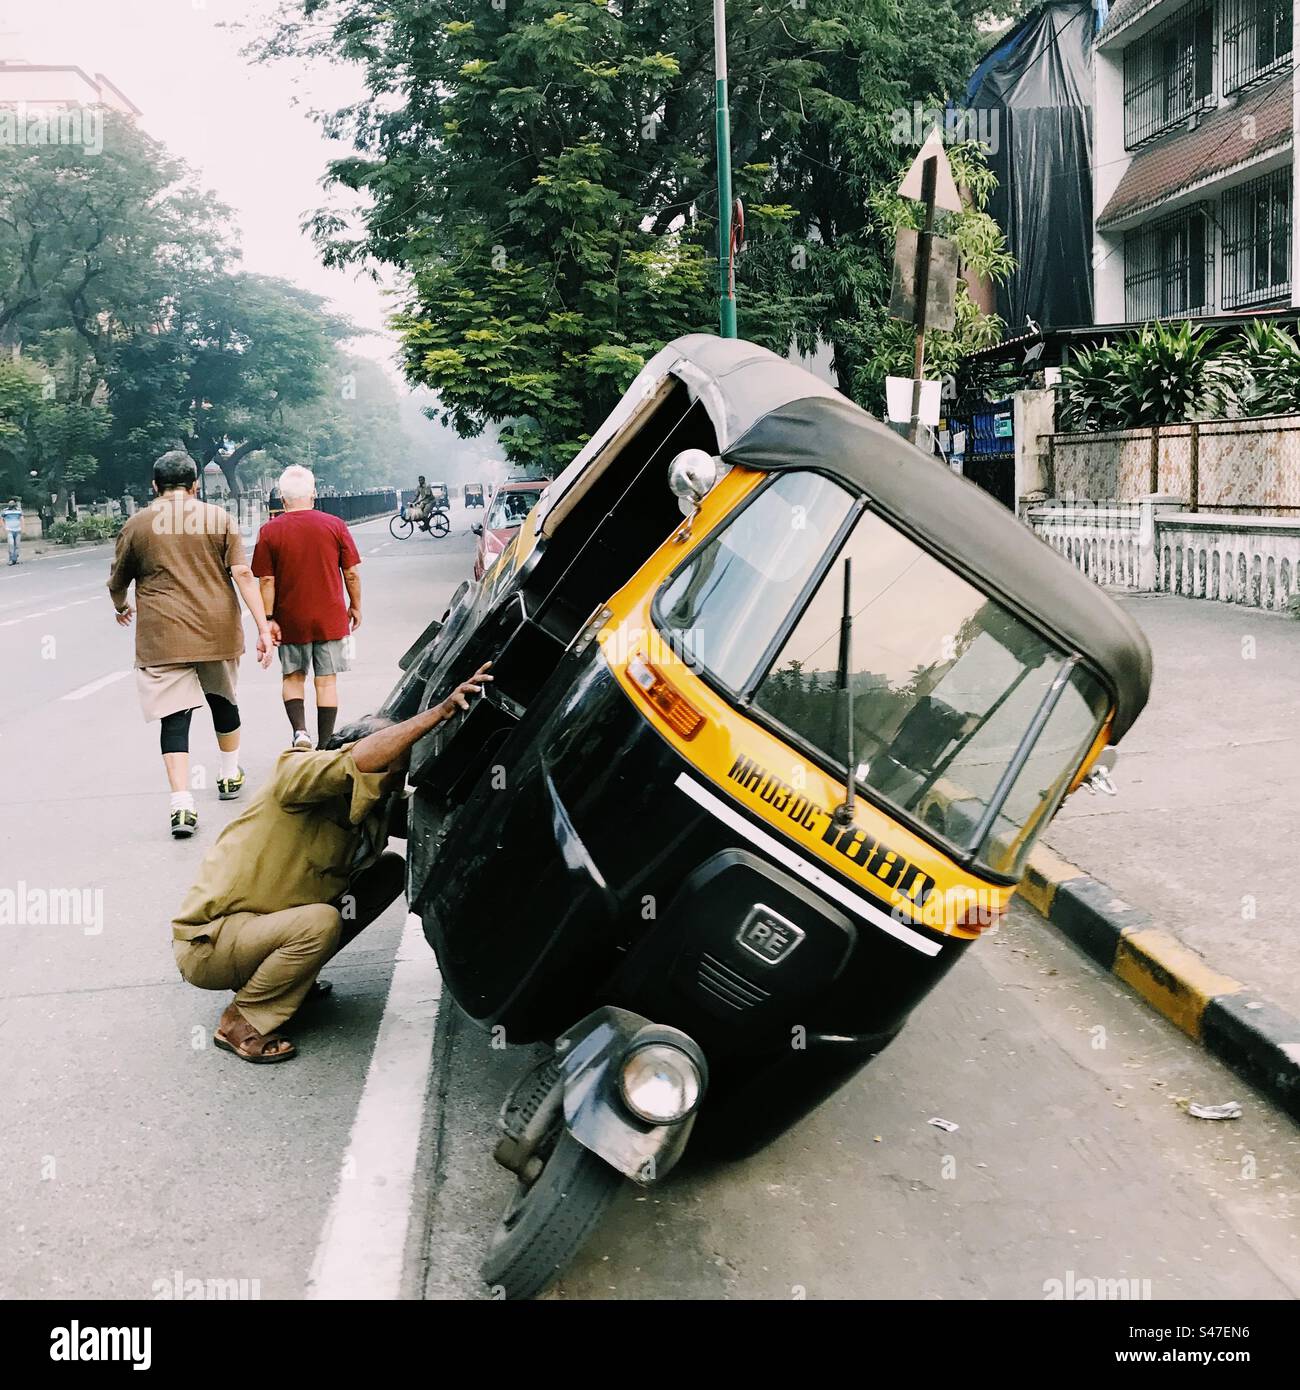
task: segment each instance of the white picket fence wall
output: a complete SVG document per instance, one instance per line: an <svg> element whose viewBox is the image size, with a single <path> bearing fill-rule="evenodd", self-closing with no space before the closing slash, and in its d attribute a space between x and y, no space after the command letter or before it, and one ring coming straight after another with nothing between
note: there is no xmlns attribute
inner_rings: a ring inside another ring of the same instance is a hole
<svg viewBox="0 0 1300 1390"><path fill-rule="evenodd" d="M1186 512L1178 499L1157 495L1138 502L1050 501L1026 507L1024 517L1034 532L1098 584L1136 591L1157 591L1272 610L1283 609L1300 588L1300 518Z"/></svg>

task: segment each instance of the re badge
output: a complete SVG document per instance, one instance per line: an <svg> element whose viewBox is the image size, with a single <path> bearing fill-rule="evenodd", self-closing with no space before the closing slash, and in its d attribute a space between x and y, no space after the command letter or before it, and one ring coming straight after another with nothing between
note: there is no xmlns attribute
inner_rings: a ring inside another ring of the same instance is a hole
<svg viewBox="0 0 1300 1390"><path fill-rule="evenodd" d="M778 963L788 957L806 935L802 929L765 905L756 904L746 916L736 937L740 945L768 964Z"/></svg>

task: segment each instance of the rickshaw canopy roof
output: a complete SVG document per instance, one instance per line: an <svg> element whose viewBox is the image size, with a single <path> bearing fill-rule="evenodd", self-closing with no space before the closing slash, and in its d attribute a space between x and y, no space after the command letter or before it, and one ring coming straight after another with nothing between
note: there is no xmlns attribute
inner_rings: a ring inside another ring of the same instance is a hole
<svg viewBox="0 0 1300 1390"><path fill-rule="evenodd" d="M669 371L684 381L711 416L725 462L767 472L814 470L841 480L850 490L865 495L880 514L1029 623L1089 660L1112 688L1117 703L1111 738L1118 740L1134 722L1148 699L1152 668L1150 648L1138 625L1103 591L1045 543L994 498L915 446L800 366L749 342L699 334L676 339L663 350Z"/></svg>

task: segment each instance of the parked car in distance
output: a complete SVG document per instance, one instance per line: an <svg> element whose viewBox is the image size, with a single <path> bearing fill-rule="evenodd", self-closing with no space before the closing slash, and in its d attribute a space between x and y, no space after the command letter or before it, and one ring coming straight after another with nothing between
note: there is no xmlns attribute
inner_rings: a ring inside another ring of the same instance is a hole
<svg viewBox="0 0 1300 1390"><path fill-rule="evenodd" d="M472 529L478 538L474 561L473 575L475 580L480 580L518 531L537 501L542 491L549 483L548 479L509 480L499 486L494 492L483 523L474 525Z"/></svg>
<svg viewBox="0 0 1300 1390"><path fill-rule="evenodd" d="M482 483L465 483L464 488L464 505L467 509L472 507L483 508L484 504L484 491Z"/></svg>

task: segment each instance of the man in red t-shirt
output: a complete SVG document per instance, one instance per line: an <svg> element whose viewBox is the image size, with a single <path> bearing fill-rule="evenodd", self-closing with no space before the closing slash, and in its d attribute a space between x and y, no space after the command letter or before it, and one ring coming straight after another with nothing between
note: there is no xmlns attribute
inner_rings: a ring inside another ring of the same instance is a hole
<svg viewBox="0 0 1300 1390"><path fill-rule="evenodd" d="M306 671L311 667L314 679L318 729L317 747L324 748L332 735L337 715L337 673L349 669L347 640L361 623L360 557L345 521L315 510L315 478L310 470L296 465L286 468L277 482L285 513L261 526L251 568L260 581L263 604L279 649L282 671L282 697L293 732L292 747L311 748L305 720Z"/></svg>

